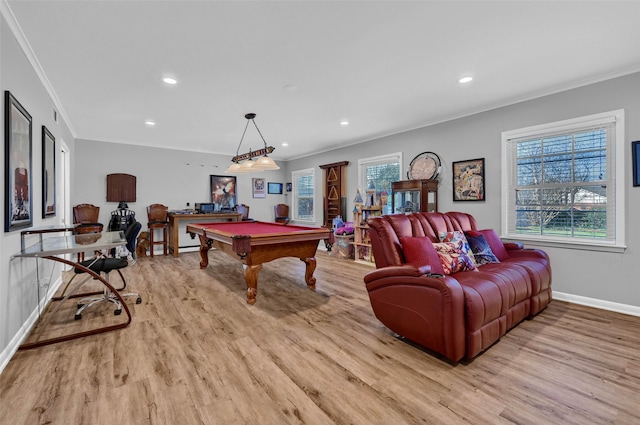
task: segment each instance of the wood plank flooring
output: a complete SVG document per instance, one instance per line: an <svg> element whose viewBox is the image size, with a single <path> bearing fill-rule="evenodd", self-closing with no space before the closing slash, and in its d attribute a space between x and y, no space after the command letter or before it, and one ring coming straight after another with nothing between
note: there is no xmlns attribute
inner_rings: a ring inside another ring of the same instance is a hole
<svg viewBox="0 0 640 425"><path fill-rule="evenodd" d="M210 267L200 271L198 253L143 258L125 271L131 289L143 295L143 304L128 301L134 317L131 325L125 329L17 353L0 376L0 424L377 424L640 424L640 318L555 301L535 319L520 324L486 352L470 362L451 364L393 335L373 316L362 278L372 268L318 252L317 291L310 291L304 282L304 263L296 259L282 259L266 264L259 274L257 305L247 306L241 264L221 252L210 252ZM45 332L58 332L114 319L112 305L86 310L81 321L73 321L73 302L58 311Z"/></svg>

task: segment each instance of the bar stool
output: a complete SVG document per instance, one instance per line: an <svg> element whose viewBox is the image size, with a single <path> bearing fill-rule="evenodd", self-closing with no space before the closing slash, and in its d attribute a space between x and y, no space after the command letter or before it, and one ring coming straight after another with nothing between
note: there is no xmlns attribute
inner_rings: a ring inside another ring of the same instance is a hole
<svg viewBox="0 0 640 425"><path fill-rule="evenodd" d="M163 245L163 253L166 257L168 249L168 207L161 204L153 204L147 207L149 236L150 248L150 256L154 257L154 249L155 245ZM155 229L163 229L163 241L156 241L154 238Z"/></svg>

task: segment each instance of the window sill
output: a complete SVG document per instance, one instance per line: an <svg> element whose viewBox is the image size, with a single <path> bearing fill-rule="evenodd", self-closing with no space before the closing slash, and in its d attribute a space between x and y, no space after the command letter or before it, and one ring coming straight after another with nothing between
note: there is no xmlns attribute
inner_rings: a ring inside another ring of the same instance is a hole
<svg viewBox="0 0 640 425"><path fill-rule="evenodd" d="M558 240L535 238L517 235L513 237L509 236L501 237L504 242L521 242L528 247L547 247L582 250L603 252L624 253L626 249L626 245L619 245L603 243L597 243L582 241L572 241Z"/></svg>

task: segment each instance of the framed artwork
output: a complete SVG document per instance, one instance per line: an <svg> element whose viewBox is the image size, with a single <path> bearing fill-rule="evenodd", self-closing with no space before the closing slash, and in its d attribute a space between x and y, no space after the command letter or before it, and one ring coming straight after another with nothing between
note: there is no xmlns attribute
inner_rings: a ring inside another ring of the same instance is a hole
<svg viewBox="0 0 640 425"><path fill-rule="evenodd" d="M287 192L291 192L292 190L292 184L293 183L290 182L286 183L286 190Z"/></svg>
<svg viewBox="0 0 640 425"><path fill-rule="evenodd" d="M17 229L31 226L33 222L32 209L32 117L13 96L9 91L5 91L5 231L9 232Z"/></svg>
<svg viewBox="0 0 640 425"><path fill-rule="evenodd" d="M453 162L453 201L485 201L485 162L483 158L464 161Z"/></svg>
<svg viewBox="0 0 640 425"><path fill-rule="evenodd" d="M55 139L45 126L42 126L42 218L55 216L56 212L56 175L55 152Z"/></svg>
<svg viewBox="0 0 640 425"><path fill-rule="evenodd" d="M264 178L252 178L253 196L253 198L266 198L266 186Z"/></svg>
<svg viewBox="0 0 640 425"><path fill-rule="evenodd" d="M268 182L267 185L267 193L270 194L283 194L283 185L282 183L272 182Z"/></svg>
<svg viewBox="0 0 640 425"><path fill-rule="evenodd" d="M640 141L633 141L632 144L632 160L633 182L633 186L640 186L640 163L638 162L640 159Z"/></svg>
<svg viewBox="0 0 640 425"><path fill-rule="evenodd" d="M211 201L214 205L214 211L226 211L233 210L237 204L236 180L236 176L230 176L210 175L210 185Z"/></svg>

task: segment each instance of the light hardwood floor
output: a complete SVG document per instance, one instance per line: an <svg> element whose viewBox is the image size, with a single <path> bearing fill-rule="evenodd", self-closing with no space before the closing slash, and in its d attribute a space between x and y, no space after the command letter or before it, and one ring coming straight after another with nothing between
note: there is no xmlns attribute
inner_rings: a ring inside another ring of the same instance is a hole
<svg viewBox="0 0 640 425"><path fill-rule="evenodd" d="M181 254L179 258L158 256L143 259L125 271L132 289L144 296L142 305L129 301L135 321L125 329L17 353L0 376L0 424L386 424L640 424L640 318L555 301L535 319L520 324L486 352L470 362L451 364L395 336L378 322L372 312L362 278L372 268L318 253L317 290L313 293L304 284L304 263L296 259L281 259L265 265L259 276L257 305L246 305L241 264L221 252L210 252L210 267L200 271L198 253ZM60 309L49 325L54 330L90 325L97 320L114 320L111 306L105 307L102 318L94 309L86 311L82 320L74 322L71 306Z"/></svg>

